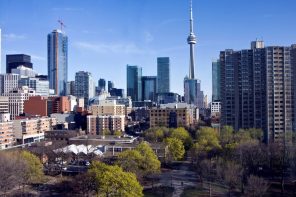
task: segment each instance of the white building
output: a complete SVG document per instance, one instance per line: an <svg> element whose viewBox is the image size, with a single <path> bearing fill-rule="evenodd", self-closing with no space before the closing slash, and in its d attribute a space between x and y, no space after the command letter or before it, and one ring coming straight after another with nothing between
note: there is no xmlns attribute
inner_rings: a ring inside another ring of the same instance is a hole
<svg viewBox="0 0 296 197"><path fill-rule="evenodd" d="M9 111L9 97L1 96L0 97L0 113L8 113Z"/></svg>
<svg viewBox="0 0 296 197"><path fill-rule="evenodd" d="M10 73L6 74L1 74L0 77L0 93L8 93L12 90L16 88L18 88L18 84L20 77L18 74L13 74Z"/></svg>
<svg viewBox="0 0 296 197"><path fill-rule="evenodd" d="M211 114L212 116L216 114L221 113L221 102L212 102L211 105Z"/></svg>
<svg viewBox="0 0 296 197"><path fill-rule="evenodd" d="M37 73L38 72L36 72L31 68L30 68L23 66L18 66L18 67L11 70L11 73L20 75L22 77L32 77L32 78L36 77Z"/></svg>
<svg viewBox="0 0 296 197"><path fill-rule="evenodd" d="M29 96L35 96L35 91L25 86L24 87L15 89L8 93L4 93L3 96L9 97L9 112L11 115L11 119L14 120L16 116L18 116L23 113L24 107L24 101L29 99Z"/></svg>

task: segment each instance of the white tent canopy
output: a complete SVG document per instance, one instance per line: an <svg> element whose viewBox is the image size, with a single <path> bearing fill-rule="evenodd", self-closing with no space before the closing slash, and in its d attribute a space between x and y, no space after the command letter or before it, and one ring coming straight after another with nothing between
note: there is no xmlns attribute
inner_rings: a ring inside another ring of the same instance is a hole
<svg viewBox="0 0 296 197"><path fill-rule="evenodd" d="M70 144L72 145L66 146L66 147L54 150L55 153L61 152L66 153L72 153L76 155L82 153L86 155L92 153L96 154L94 155L99 155L99 156L103 155L103 152L99 149L103 146L96 146L88 145L86 146L82 144L80 145Z"/></svg>

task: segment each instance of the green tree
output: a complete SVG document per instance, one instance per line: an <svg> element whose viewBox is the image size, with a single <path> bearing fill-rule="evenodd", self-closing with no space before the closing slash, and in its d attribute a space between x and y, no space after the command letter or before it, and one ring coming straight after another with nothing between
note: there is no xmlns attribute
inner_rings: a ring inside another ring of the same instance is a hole
<svg viewBox="0 0 296 197"><path fill-rule="evenodd" d="M114 133L115 136L119 137L123 134L122 133L120 130L116 130Z"/></svg>
<svg viewBox="0 0 296 197"><path fill-rule="evenodd" d="M143 158L142 158L140 166L145 175L156 173L158 173L160 170L160 161L159 161L157 156L154 152L150 146L147 142L142 142L137 146L135 150L138 151Z"/></svg>
<svg viewBox="0 0 296 197"><path fill-rule="evenodd" d="M172 161L179 160L183 158L185 153L184 145L183 145L182 141L176 138L166 138L165 142L167 146L167 150L166 159L168 161Z"/></svg>
<svg viewBox="0 0 296 197"><path fill-rule="evenodd" d="M91 165L88 171L88 175L94 180L96 189L97 196L105 196L103 197L115 196L128 197L139 196L139 197L143 196L143 187L139 183L136 178L135 174L129 172L125 172L118 166L110 166L100 162L94 161Z"/></svg>
<svg viewBox="0 0 296 197"><path fill-rule="evenodd" d="M127 150L122 152L118 155L117 164L120 166L126 171L135 173L138 176L142 175L144 169L141 168L144 158L140 153L139 151L135 150Z"/></svg>
<svg viewBox="0 0 296 197"><path fill-rule="evenodd" d="M220 141L223 146L227 144L229 144L233 142L233 137L234 131L232 126L226 126L228 125L224 126L223 126L220 132L220 136L219 137Z"/></svg>
<svg viewBox="0 0 296 197"><path fill-rule="evenodd" d="M195 143L193 148L200 153L203 152L208 154L208 153L221 149L221 147L218 136L217 132L212 128L208 127L204 127L200 129L197 134L197 138L196 143Z"/></svg>
<svg viewBox="0 0 296 197"><path fill-rule="evenodd" d="M43 170L43 166L39 158L33 154L27 151L21 151L20 156L24 161L26 163L24 171L24 178L27 183L38 183L43 180L44 175Z"/></svg>
<svg viewBox="0 0 296 197"><path fill-rule="evenodd" d="M185 149L185 150L189 150L191 147L193 143L192 140L192 138L189 133L186 129L182 127L177 127L179 128L173 129L172 128L171 133L170 137L175 138L181 140L184 145Z"/></svg>

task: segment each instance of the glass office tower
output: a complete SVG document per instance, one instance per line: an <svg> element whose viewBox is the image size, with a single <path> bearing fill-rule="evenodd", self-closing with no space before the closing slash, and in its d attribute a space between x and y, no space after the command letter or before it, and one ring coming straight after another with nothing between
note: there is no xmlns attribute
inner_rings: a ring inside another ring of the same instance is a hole
<svg viewBox="0 0 296 197"><path fill-rule="evenodd" d="M169 57L158 57L157 60L157 93L163 93L170 92L170 61Z"/></svg>
<svg viewBox="0 0 296 197"><path fill-rule="evenodd" d="M156 76L143 76L142 79L142 95L143 101L146 100L150 100L155 102L156 100Z"/></svg>
<svg viewBox="0 0 296 197"><path fill-rule="evenodd" d="M127 65L127 96L130 96L133 102L134 101L142 101L142 68L134 65Z"/></svg>
<svg viewBox="0 0 296 197"><path fill-rule="evenodd" d="M54 31L49 34L48 35L47 39L48 55L48 76L50 87L50 89L54 89L55 90L55 94L62 96L62 95L66 95L66 88L68 68L68 39L67 37L62 31L58 30L52 30Z"/></svg>

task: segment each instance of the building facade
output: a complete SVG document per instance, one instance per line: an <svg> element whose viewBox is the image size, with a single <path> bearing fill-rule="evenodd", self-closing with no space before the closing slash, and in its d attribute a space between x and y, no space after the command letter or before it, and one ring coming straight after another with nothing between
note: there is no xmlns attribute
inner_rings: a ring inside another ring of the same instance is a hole
<svg viewBox="0 0 296 197"><path fill-rule="evenodd" d="M277 141L290 141L289 137L294 129L293 127L294 119L294 107L295 99L294 95L295 83L294 81L296 65L293 61L293 47L281 47L279 46L265 47L263 41L256 41L251 43L251 49L247 49L239 51L227 50L220 52L221 76L221 121L222 125L231 125L236 130L247 128L261 128L264 132L264 139L266 143Z"/></svg>
<svg viewBox="0 0 296 197"><path fill-rule="evenodd" d="M6 55L6 73L11 73L12 69L15 69L20 66L23 66L27 68L33 68L33 64L31 62L31 56L24 54L8 54L10 55Z"/></svg>
<svg viewBox="0 0 296 197"><path fill-rule="evenodd" d="M156 102L157 98L156 90L157 78L156 76L143 76L142 79L142 97L143 101L148 100L155 102Z"/></svg>
<svg viewBox="0 0 296 197"><path fill-rule="evenodd" d="M220 72L221 72L220 69L220 65L219 60L217 60L212 62L212 102L219 101L220 101Z"/></svg>
<svg viewBox="0 0 296 197"><path fill-rule="evenodd" d="M127 96L130 96L133 102L134 101L141 101L142 99L142 68L137 66L127 65Z"/></svg>
<svg viewBox="0 0 296 197"><path fill-rule="evenodd" d="M170 61L169 57L158 57L157 60L157 93L165 93L170 92Z"/></svg>
<svg viewBox="0 0 296 197"><path fill-rule="evenodd" d="M125 117L124 115L102 116L89 115L88 117L87 115L87 133L93 135L105 135L104 131L105 132L109 132L113 133L116 131L124 131L125 129Z"/></svg>
<svg viewBox="0 0 296 197"><path fill-rule="evenodd" d="M62 31L58 30L53 30L47 37L47 41L48 61L48 77L50 89L54 89L56 95L62 96L66 95L66 85L68 77L68 39L67 37Z"/></svg>
<svg viewBox="0 0 296 197"><path fill-rule="evenodd" d="M75 96L79 98L84 98L85 106L88 106L90 98L93 98L95 94L94 83L91 73L82 71L80 71L76 73L75 78Z"/></svg>

